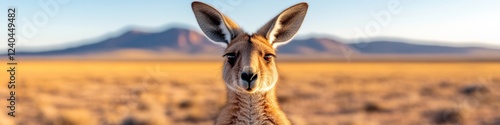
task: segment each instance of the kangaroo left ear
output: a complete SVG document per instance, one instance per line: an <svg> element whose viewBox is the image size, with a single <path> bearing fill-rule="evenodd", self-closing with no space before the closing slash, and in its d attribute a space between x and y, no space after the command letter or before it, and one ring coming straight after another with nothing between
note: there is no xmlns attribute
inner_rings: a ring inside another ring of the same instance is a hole
<svg viewBox="0 0 500 125"><path fill-rule="evenodd" d="M260 35L265 36L270 44L272 44L273 48L277 48L278 46L283 45L291 41L291 40L295 35L299 29L304 19L307 12L308 7L308 3L300 3L295 5L294 5L286 9L258 30L256 34Z"/></svg>
<svg viewBox="0 0 500 125"><path fill-rule="evenodd" d="M239 28L237 24L214 8L204 3L196 1L192 3L192 8L198 23L200 27L204 33L211 41L224 47L226 47L229 45L233 38L239 34L243 33L243 31Z"/></svg>

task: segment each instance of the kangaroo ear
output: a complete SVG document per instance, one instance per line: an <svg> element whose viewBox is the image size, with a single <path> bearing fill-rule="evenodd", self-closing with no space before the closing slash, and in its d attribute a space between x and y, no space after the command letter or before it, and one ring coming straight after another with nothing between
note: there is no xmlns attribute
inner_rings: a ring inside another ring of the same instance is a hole
<svg viewBox="0 0 500 125"><path fill-rule="evenodd" d="M299 29L304 19L307 12L308 7L308 3L300 3L295 5L294 5L286 9L258 30L256 34L261 35L266 37L268 41L272 44L274 48L277 48L278 46L283 45L291 41L291 40L295 35Z"/></svg>
<svg viewBox="0 0 500 125"><path fill-rule="evenodd" d="M192 4L192 8L198 23L201 29L208 38L212 40L215 43L221 45L225 47L229 44L234 37L238 34L242 32L240 28L230 19L222 14L218 11L212 7L204 3L200 2L193 2Z"/></svg>

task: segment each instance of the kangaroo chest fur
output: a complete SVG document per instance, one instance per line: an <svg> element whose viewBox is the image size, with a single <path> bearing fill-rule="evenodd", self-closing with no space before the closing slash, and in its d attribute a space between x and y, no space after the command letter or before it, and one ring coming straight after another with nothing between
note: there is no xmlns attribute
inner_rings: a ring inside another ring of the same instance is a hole
<svg viewBox="0 0 500 125"><path fill-rule="evenodd" d="M265 99L266 94L262 94L240 94L235 97L237 101L233 102L232 106L233 105L239 108L235 114L236 116L234 120L244 122L242 123L251 124L258 124L260 125L265 123L270 124L274 124L273 119L269 116L270 114L266 113L269 111L270 105L268 101L267 103Z"/></svg>
<svg viewBox="0 0 500 125"><path fill-rule="evenodd" d="M230 124L253 125L274 125L289 124L288 120L285 116L283 112L280 110L273 93L251 93L253 94L245 93L228 93L228 102L219 115L216 124Z"/></svg>

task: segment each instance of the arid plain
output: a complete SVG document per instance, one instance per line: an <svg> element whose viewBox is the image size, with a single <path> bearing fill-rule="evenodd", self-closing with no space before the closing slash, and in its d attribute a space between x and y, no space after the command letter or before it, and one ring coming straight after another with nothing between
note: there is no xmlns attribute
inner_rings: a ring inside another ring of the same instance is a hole
<svg viewBox="0 0 500 125"><path fill-rule="evenodd" d="M277 87L278 98L282 108L295 125L320 125L327 124L350 125L410 125L443 124L490 125L500 125L500 63L496 62L294 62L278 61L280 77ZM188 124L212 124L214 117L225 102L225 86L221 77L222 61L104 61L54 60L44 61L33 60L19 62L16 88L18 101L16 105L17 116L14 120L6 115L7 109L3 107L0 117L0 125L18 124L23 125L82 125L105 124L141 125ZM0 87L0 96L3 100L7 98L7 87ZM7 72L2 72L2 82L6 83ZM7 101L3 101L0 104L7 105Z"/></svg>

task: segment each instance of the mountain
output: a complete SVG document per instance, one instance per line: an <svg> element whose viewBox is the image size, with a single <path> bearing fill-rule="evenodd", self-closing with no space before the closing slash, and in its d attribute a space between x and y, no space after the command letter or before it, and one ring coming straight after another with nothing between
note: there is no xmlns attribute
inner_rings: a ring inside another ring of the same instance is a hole
<svg viewBox="0 0 500 125"><path fill-rule="evenodd" d="M354 49L348 45L336 40L329 39L325 38L307 38L309 39L304 39L294 40L290 42L286 45L280 46L278 49L278 53L291 54L309 55L316 54L326 54L339 55L343 54L348 51L357 53L357 50Z"/></svg>
<svg viewBox="0 0 500 125"><path fill-rule="evenodd" d="M485 53L487 52L496 53L500 52L500 50L476 47L451 47L447 46L427 45L422 45L406 43L390 41L375 41L367 43L357 43L349 44L349 46L357 50L362 53L379 54L468 54L481 53L481 52Z"/></svg>
<svg viewBox="0 0 500 125"><path fill-rule="evenodd" d="M145 32L137 30L130 30L116 37L110 38L84 45L64 49L41 52L18 52L17 56L43 57L50 56L65 56L78 57L83 55L87 57L100 56L107 57L130 57L135 54L138 58L151 55L165 56L180 55L205 55L220 56L224 49L212 43L203 35L195 31L182 28L171 28L160 32ZM340 57L353 54L358 55L403 55L407 56L416 55L433 55L437 54L458 55L481 55L494 56L500 54L500 50L477 47L457 47L433 45L422 45L407 43L404 41L376 41L364 43L354 43L346 44L345 42L333 39L318 37L313 37L306 39L300 39L294 40L288 44L278 48L278 53L286 55L316 57L316 56L331 57Z"/></svg>
<svg viewBox="0 0 500 125"><path fill-rule="evenodd" d="M185 29L177 28L172 28L162 32L154 33L148 33L140 31L134 30L128 31L117 37L111 38L91 44L70 48L59 50L48 51L42 52L26 52L18 54L20 55L74 55L89 54L104 53L123 50L141 50L155 52L170 52L192 54L209 52L210 53L214 53L217 48L217 46L212 45L204 36L196 32Z"/></svg>

